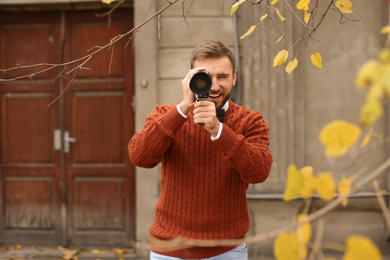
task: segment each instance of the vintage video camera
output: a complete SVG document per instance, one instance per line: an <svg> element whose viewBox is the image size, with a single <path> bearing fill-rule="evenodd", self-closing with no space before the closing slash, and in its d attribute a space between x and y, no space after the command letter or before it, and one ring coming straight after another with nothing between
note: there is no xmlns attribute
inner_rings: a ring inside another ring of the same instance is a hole
<svg viewBox="0 0 390 260"><path fill-rule="evenodd" d="M189 84L190 86L191 91L195 94L196 101L203 101L207 100L208 95L212 85L212 80L208 72L206 71L197 71L191 79Z"/></svg>

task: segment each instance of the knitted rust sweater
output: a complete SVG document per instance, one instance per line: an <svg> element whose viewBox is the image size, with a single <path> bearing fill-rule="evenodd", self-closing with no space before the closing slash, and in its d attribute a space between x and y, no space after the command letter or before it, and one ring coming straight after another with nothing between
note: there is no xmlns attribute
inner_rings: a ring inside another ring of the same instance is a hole
<svg viewBox="0 0 390 260"><path fill-rule="evenodd" d="M194 124L192 109L188 115L188 119L184 118L177 110L176 105L157 106L153 113L147 117L144 129L134 135L129 143L129 155L132 162L137 166L149 168L162 164L161 175L161 194L155 210L156 218L150 229L151 237L163 240L169 240L181 237L200 240L223 239L239 239L244 237L249 228L249 218L247 208L246 193L249 183L261 183L268 177L272 162L272 157L269 147L269 129L260 112L253 112L230 101L221 135L218 140L212 141L210 133L204 129L202 125ZM220 254L233 247L218 247L216 248L193 248L186 250L171 252L164 252L161 254L184 258L205 258Z"/></svg>

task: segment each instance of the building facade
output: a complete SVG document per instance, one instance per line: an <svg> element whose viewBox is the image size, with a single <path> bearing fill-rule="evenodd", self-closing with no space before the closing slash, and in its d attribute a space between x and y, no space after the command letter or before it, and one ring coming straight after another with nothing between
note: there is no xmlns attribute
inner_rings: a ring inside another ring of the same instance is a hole
<svg viewBox="0 0 390 260"><path fill-rule="evenodd" d="M38 63L62 63L82 57L107 44L118 34L124 34L161 10L166 9L136 32L111 45L109 49L98 53L78 73L57 76L62 70L79 66L83 61L20 80L0 83L1 135L1 202L0 244L29 243L46 245L59 244L67 246L89 245L104 246L129 246L134 241L149 240L148 229L154 219L154 207L159 196L159 166L153 169L134 168L127 158L126 147L131 135L143 128L145 118L157 105L178 102L181 97L181 81L189 69L189 55L194 45L205 40L218 40L224 42L237 53L239 69L239 83L235 89L232 99L252 110L261 110L270 128L270 146L275 160L270 177L265 183L250 186L247 194L251 224L247 237L251 237L291 224L302 204L299 200L287 203L282 200L288 166L293 163L299 168L310 164L317 173L325 171L335 172L348 166L360 152L359 147L353 147L349 154L339 159L331 159L321 156L323 148L317 137L323 126L336 119L346 120L358 125L359 111L366 93L355 88L356 73L366 60L376 57L385 39L379 35L379 30L388 23L389 5L386 1L353 0L356 12L347 18L358 22L341 20L337 10L331 10L320 27L299 50L292 48L290 57L298 54L299 65L293 73L287 74L282 67L272 68L272 61L278 51L289 48L291 44L285 40L275 43L283 33L290 41L299 40L305 32L299 20L283 0L276 5L287 21L278 21L273 10L264 4L241 5L235 18L230 17L231 1L219 0L179 1L171 6L168 0L141 0L127 1L110 15L99 17L94 13L104 14L108 7L98 1L58 0L45 1L1 0L1 52L0 56L1 68ZM357 233L370 237L385 251L388 247L390 234L373 188L370 186L354 195L347 207L338 207L324 217L324 240L343 244L348 235ZM389 146L384 144L365 155L351 168L334 178L352 176L365 167L367 173L375 169L390 156ZM250 256L272 255L273 238L250 245ZM389 137L389 113L385 110L385 114L375 126L375 131L385 139ZM268 20L257 26L253 34L241 40L237 39L242 35L266 13L271 14L278 29ZM387 190L384 197L389 204L390 177L388 172L377 178L381 189ZM311 65L310 55L317 52L323 55L323 70ZM314 212L325 204L316 198L311 202L309 212ZM5 78L17 77L20 70L5 72ZM27 74L36 72L36 68L28 68L21 71Z"/></svg>

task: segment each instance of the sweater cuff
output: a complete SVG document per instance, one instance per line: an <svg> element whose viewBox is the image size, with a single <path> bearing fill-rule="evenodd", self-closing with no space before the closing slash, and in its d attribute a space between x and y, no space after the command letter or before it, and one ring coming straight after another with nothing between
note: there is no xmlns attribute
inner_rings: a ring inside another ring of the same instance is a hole
<svg viewBox="0 0 390 260"><path fill-rule="evenodd" d="M162 120L162 126L172 131L172 133L176 133L182 126L186 121L187 119L180 114L176 108L175 106L174 108L167 112L164 116Z"/></svg>
<svg viewBox="0 0 390 260"><path fill-rule="evenodd" d="M215 143L224 151L230 151L231 149L234 145L237 140L237 134L230 128L225 126L224 128L223 126L222 132L218 139L215 140Z"/></svg>

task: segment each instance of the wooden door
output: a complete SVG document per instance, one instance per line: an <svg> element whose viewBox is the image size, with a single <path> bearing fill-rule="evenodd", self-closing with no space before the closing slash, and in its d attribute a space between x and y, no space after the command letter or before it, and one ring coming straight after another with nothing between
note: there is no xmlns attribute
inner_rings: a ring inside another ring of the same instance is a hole
<svg viewBox="0 0 390 260"><path fill-rule="evenodd" d="M101 244L118 245L129 239L129 234L134 234L134 174L128 158L126 145L131 136L134 118L131 105L133 96L132 87L133 78L132 45L125 47L128 41L121 41L112 46L110 50L105 50L97 54L94 59L84 65L89 69L82 70L75 76L75 82L65 96L65 129L76 142L70 144L70 149L66 156L66 161L69 209L68 214L69 238L71 244ZM66 60L72 60L82 56L95 46L102 46L110 42L111 38L124 33L131 28L131 14L128 10L113 15L110 27L107 27L107 20L96 17L92 12L79 12L70 14L67 18L67 38L65 46Z"/></svg>
<svg viewBox="0 0 390 260"><path fill-rule="evenodd" d="M1 178L0 209L1 213L0 230L0 244L23 243L38 241L43 244L48 244L59 239L61 223L59 207L60 203L60 177L59 152L53 149L53 130L59 127L58 113L59 109L58 103L48 108L47 104L58 94L58 87L52 83L57 71L50 71L45 73L36 75L32 80L26 79L0 83L0 105L1 113L0 130ZM5 68L46 62L55 64L59 59L59 20L54 14L36 15L32 13L26 13L22 15L17 13L1 13L0 50L0 56L1 68ZM7 72L1 75L2 78L11 78L22 74L38 72L42 67Z"/></svg>
<svg viewBox="0 0 390 260"><path fill-rule="evenodd" d="M91 69L79 71L74 81L61 97L49 107L46 106L57 98L73 76L57 77L60 69L38 74L32 78L0 83L0 244L9 244L60 245L126 246L135 237L134 223L134 169L127 158L126 145L134 130L134 117L131 105L133 94L133 60L131 47L125 48L126 41L114 45L114 52L104 50L83 66ZM107 27L107 18L97 18L93 11L55 12L4 12L0 14L0 68L8 68L20 65L43 63L58 63L83 56L94 46L106 44L113 37L129 30L132 26L132 10L120 10L113 13L111 27ZM23 70L7 71L0 78L12 78L21 74L38 72L42 66ZM111 69L110 80L107 74Z"/></svg>

